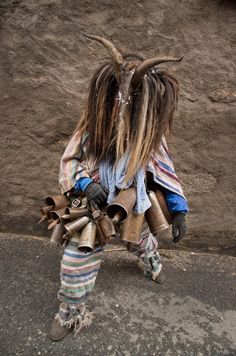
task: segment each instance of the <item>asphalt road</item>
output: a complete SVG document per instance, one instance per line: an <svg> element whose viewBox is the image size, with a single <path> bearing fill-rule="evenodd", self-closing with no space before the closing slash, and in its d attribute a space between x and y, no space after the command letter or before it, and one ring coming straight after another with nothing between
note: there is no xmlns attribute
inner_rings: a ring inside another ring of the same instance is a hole
<svg viewBox="0 0 236 356"><path fill-rule="evenodd" d="M51 342L47 334L54 314L58 309L57 293L59 282L59 270L61 251L51 245L44 239L16 235L0 234L1 313L0 324L0 355L50 355L65 356L90 355L105 356L162 355L166 356L179 355L212 355L236 355L236 266L234 257L176 251L163 251L166 275L166 284L159 285L145 278L138 267L136 258L123 251L104 253L104 261L94 291L88 300L89 309L95 310L96 316L90 329L83 329L76 339L71 333L65 339L58 343Z"/></svg>

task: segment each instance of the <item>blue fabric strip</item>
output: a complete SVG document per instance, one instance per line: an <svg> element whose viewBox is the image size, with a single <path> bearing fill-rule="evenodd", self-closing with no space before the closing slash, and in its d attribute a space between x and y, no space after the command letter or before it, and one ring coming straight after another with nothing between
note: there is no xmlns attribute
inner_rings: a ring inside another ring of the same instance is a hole
<svg viewBox="0 0 236 356"><path fill-rule="evenodd" d="M175 213L183 212L184 213L188 213L189 211L188 204L186 200L181 196L166 189L165 188L164 192L166 200L167 205L170 212L174 214Z"/></svg>
<svg viewBox="0 0 236 356"><path fill-rule="evenodd" d="M159 165L171 173L175 174L175 172L170 166L158 159L157 161Z"/></svg>
<svg viewBox="0 0 236 356"><path fill-rule="evenodd" d="M65 277L63 276L71 278L77 278L87 276L95 272L98 272L99 271L99 267L98 269L95 269L87 273L83 273L82 275L82 273L77 275L70 275L63 273L61 273L62 276Z"/></svg>
<svg viewBox="0 0 236 356"><path fill-rule="evenodd" d="M80 191L85 191L88 185L93 182L93 179L86 177L80 177L82 178L78 179L75 185L75 190Z"/></svg>

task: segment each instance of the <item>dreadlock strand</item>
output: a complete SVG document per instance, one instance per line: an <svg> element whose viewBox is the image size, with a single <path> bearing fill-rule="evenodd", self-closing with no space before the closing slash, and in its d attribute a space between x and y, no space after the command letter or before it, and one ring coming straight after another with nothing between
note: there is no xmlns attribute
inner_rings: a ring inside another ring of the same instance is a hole
<svg viewBox="0 0 236 356"><path fill-rule="evenodd" d="M165 88L165 89L164 93L162 97L161 114L161 119L162 117L161 123L163 127L167 128L167 127L171 130L173 118L174 113L177 108L178 98L178 85L177 81L166 72L162 72L160 76L160 79L163 84Z"/></svg>
<svg viewBox="0 0 236 356"><path fill-rule="evenodd" d="M104 129L104 124L106 121L106 101L107 85L107 81L104 81L104 85L100 85L102 86L98 89L97 97L96 114L96 119L95 124L96 122L95 129L95 145L98 147L99 155L103 156L104 150L104 134L103 127Z"/></svg>
<svg viewBox="0 0 236 356"><path fill-rule="evenodd" d="M129 179L133 178L137 170L140 165L142 166L144 162L143 163L143 159L146 153L143 149L144 134L146 125L146 116L148 108L149 92L149 88L147 84L147 80L146 76L143 80L142 94L140 100L140 109L137 113L137 120L136 127L133 137L131 135L131 140L132 144L130 152L130 158L127 170L126 179L125 177L126 183Z"/></svg>
<svg viewBox="0 0 236 356"><path fill-rule="evenodd" d="M129 108L131 89L132 89L131 85L132 75L133 77L133 72L129 72L127 77L125 81L121 83L121 89L118 93L119 106L118 113L116 121L116 163L117 163L124 153L127 147L127 141L129 137L130 125L130 112Z"/></svg>

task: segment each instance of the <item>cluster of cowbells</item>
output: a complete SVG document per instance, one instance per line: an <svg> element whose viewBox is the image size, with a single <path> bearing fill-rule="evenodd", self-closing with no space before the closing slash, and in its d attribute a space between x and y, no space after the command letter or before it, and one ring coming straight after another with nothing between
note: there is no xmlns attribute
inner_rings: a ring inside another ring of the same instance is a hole
<svg viewBox="0 0 236 356"><path fill-rule="evenodd" d="M139 243L141 231L145 220L146 220L151 232L155 235L164 230L168 229L171 222L171 217L166 206L165 199L160 191L153 192L149 192L149 196L152 206L143 214L134 214L133 210L136 200L136 188L132 187L125 190L120 191L114 201L101 211L92 207L87 200L86 196L79 196L72 200L63 195L52 196L45 199L46 206L40 209L42 216L40 222L48 222L48 229L52 229L50 241L60 246L73 236L78 236L78 250L85 252L91 252L97 244L103 247L116 235L117 231L116 226L118 229L122 240L135 244Z"/></svg>

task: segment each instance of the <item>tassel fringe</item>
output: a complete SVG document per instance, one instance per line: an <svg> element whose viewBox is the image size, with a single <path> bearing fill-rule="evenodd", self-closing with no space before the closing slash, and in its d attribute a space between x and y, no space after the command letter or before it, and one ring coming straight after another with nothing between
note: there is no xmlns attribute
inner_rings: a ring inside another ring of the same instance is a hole
<svg viewBox="0 0 236 356"><path fill-rule="evenodd" d="M74 328L74 335L77 336L82 328L84 327L88 328L92 323L93 320L95 316L95 314L86 310L84 305L81 305L79 309L75 309L71 318L67 321L62 320L62 319L59 314L59 313L56 314L55 319L58 320L61 325L61 326L65 326L66 328L70 329Z"/></svg>

